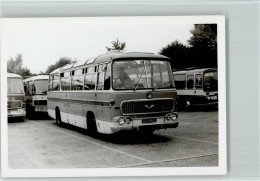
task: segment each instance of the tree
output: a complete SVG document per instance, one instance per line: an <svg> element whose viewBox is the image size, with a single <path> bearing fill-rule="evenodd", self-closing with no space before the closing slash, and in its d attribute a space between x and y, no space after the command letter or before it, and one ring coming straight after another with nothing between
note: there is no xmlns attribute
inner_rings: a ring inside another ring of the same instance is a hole
<svg viewBox="0 0 260 181"><path fill-rule="evenodd" d="M61 67L67 64L75 63L76 61L76 59L72 61L71 58L67 57L62 57L57 61L56 62L56 63L52 65L49 65L46 71L46 73L49 73L56 69Z"/></svg>
<svg viewBox="0 0 260 181"><path fill-rule="evenodd" d="M28 68L26 67L21 66L23 65L23 61L22 54L17 54L17 58L16 56L15 59L11 57L8 61L7 64L7 72L12 73L14 73L20 75L24 78L32 75L32 74Z"/></svg>
<svg viewBox="0 0 260 181"><path fill-rule="evenodd" d="M197 48L206 48L212 50L216 50L217 48L217 25L215 24L195 24L194 27L194 29L190 31L192 34L193 35L188 42L192 47Z"/></svg>
<svg viewBox="0 0 260 181"><path fill-rule="evenodd" d="M169 44L161 49L159 53L160 54L169 57L170 59L171 64L172 68L177 69L181 69L185 68L187 61L186 61L187 59L189 48L181 43L177 40L175 40L175 41L170 44Z"/></svg>
<svg viewBox="0 0 260 181"><path fill-rule="evenodd" d="M116 41L112 41L111 44L112 42L112 48L110 48L106 46L107 50L107 51L116 50L124 50L126 45L126 42L120 42L118 39L118 37Z"/></svg>
<svg viewBox="0 0 260 181"><path fill-rule="evenodd" d="M217 24L194 24L194 29L190 31L192 34L191 38L188 41L188 46L184 45L177 40L168 45L160 50L159 54L165 55L170 58L171 62L172 68L177 69L182 69L190 67L211 68L211 67L216 68L217 66Z"/></svg>
<svg viewBox="0 0 260 181"><path fill-rule="evenodd" d="M193 59L190 60L192 65L198 66L201 67L217 67L217 25L215 24L194 24L194 29L189 32L191 32L193 36L188 41L189 45L191 45L191 52Z"/></svg>

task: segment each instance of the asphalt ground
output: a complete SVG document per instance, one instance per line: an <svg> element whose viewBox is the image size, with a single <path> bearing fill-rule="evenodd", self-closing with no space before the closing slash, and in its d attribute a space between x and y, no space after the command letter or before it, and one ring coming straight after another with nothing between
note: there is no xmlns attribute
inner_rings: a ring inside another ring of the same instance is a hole
<svg viewBox="0 0 260 181"><path fill-rule="evenodd" d="M24 121L8 119L8 163L10 168L18 169L49 168L110 168L114 167L125 168L148 167L203 167L218 166L218 111L201 112L197 111L195 112L179 112L179 127L156 131L150 136L144 136L134 133L124 133L109 135L104 135L100 134L96 136L89 135L86 130L69 125L63 127L59 127L55 124L55 120L45 117L39 116L40 118L33 120L24 119Z"/></svg>

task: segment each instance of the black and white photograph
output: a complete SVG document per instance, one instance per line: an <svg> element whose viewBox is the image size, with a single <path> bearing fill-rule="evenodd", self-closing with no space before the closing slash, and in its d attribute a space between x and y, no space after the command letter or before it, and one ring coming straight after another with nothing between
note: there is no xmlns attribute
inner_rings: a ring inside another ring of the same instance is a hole
<svg viewBox="0 0 260 181"><path fill-rule="evenodd" d="M56 177L143 176L188 175L225 175L227 170L226 141L226 117L225 16L156 16L60 18L3 18L1 24L1 139L2 144L1 151L2 174L6 177Z"/></svg>

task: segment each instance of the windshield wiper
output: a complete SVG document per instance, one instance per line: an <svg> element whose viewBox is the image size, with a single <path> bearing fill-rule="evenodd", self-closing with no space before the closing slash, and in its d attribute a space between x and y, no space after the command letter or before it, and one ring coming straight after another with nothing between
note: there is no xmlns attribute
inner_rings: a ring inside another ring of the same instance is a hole
<svg viewBox="0 0 260 181"><path fill-rule="evenodd" d="M168 82L159 86L159 85L155 87L152 88L153 91L157 89L167 85L171 83L171 81L168 81ZM170 87L166 87L164 88L168 88Z"/></svg>
<svg viewBox="0 0 260 181"><path fill-rule="evenodd" d="M134 89L134 92L136 90L140 80L142 76L145 69L144 68L140 76Z"/></svg>

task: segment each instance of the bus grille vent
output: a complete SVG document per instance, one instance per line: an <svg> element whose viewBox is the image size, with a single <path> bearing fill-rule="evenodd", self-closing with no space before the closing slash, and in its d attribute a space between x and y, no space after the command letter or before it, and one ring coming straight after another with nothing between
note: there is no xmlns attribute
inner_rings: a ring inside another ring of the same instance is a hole
<svg viewBox="0 0 260 181"><path fill-rule="evenodd" d="M34 105L47 105L47 100L35 100L34 103Z"/></svg>
<svg viewBox="0 0 260 181"><path fill-rule="evenodd" d="M171 112L174 108L174 103L173 99L160 99L154 100L156 99L152 99L150 100L142 100L128 101L124 101L121 105L121 111L123 115L132 115L143 114L158 113Z"/></svg>

